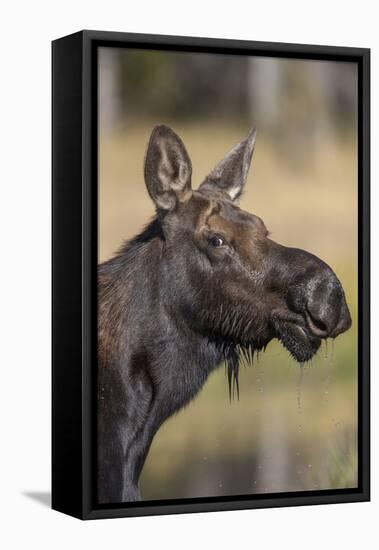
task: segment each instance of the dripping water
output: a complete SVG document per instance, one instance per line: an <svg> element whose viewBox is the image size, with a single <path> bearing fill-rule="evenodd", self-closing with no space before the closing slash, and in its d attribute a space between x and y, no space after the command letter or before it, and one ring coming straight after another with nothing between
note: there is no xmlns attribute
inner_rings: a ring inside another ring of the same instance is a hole
<svg viewBox="0 0 379 550"><path fill-rule="evenodd" d="M304 363L300 363L300 371L298 376L297 387L297 401L298 411L301 412L302 406L302 393L303 387L304 367Z"/></svg>
<svg viewBox="0 0 379 550"><path fill-rule="evenodd" d="M298 422L298 432L301 433L303 428L302 423L302 396L303 390L304 368L304 363L300 363L299 372L297 381L296 396L297 400Z"/></svg>
<svg viewBox="0 0 379 550"><path fill-rule="evenodd" d="M332 372L334 352L334 341L332 340L331 348L331 352L332 353L328 354L328 343L326 339L325 341L325 359L327 362L327 370L324 389L324 400L327 404L329 401L329 394L332 378Z"/></svg>

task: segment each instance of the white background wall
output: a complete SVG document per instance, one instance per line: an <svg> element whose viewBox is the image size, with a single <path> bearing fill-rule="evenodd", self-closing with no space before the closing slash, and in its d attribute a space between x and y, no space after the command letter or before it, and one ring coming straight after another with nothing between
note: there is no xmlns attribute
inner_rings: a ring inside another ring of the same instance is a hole
<svg viewBox="0 0 379 550"><path fill-rule="evenodd" d="M1 287L0 313L1 333L0 409L0 525L0 542L3 548L112 548L201 548L271 547L301 549L374 547L378 542L378 439L375 433L378 416L377 380L375 359L379 348L373 340L373 502L357 504L100 521L83 523L50 510L27 493L41 493L44 500L50 484L50 110L50 40L83 28L123 31L368 47L372 48L372 85L373 111L372 115L373 273L378 261L375 245L378 236L377 197L378 108L379 74L376 3L371 0L357 2L321 0L317 2L264 0L260 2L237 0L227 2L162 0L134 2L106 0L33 1L3 3L1 33L0 135L2 139L0 160ZM373 288L373 334L378 323L377 290Z"/></svg>

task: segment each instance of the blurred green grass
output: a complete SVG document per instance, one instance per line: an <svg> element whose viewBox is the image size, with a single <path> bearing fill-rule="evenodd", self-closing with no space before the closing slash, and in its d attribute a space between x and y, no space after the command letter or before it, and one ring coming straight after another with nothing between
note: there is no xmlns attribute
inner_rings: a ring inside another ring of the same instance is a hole
<svg viewBox="0 0 379 550"><path fill-rule="evenodd" d="M241 367L240 398L229 403L227 383L223 367L213 373L201 392L187 408L167 421L155 438L142 474L141 482L144 499L155 499L335 488L356 486L357 464L357 164L355 139L348 135L342 140L328 139L302 152L298 162L291 161L272 145L268 136L259 136L246 190L240 206L262 217L271 233L271 238L285 245L303 248L319 256L333 268L343 284L353 321L352 328L334 342L323 346L315 358L301 370L278 342L272 342L265 353L250 367ZM122 242L139 232L155 211L143 183L143 160L147 141L155 122L171 124L185 142L193 162L194 188L221 157L247 133L248 129L239 125L195 124L145 120L136 125L130 124L121 132L100 133L99 165L99 261L109 258Z"/></svg>

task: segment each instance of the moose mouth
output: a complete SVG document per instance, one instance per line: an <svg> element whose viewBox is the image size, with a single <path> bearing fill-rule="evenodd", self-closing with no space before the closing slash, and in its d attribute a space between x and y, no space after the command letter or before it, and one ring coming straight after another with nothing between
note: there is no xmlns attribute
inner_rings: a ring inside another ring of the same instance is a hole
<svg viewBox="0 0 379 550"><path fill-rule="evenodd" d="M285 321L280 321L275 323L276 337L289 352L294 359L300 363L308 362L317 352L321 344L321 339L311 334L307 327L293 322Z"/></svg>

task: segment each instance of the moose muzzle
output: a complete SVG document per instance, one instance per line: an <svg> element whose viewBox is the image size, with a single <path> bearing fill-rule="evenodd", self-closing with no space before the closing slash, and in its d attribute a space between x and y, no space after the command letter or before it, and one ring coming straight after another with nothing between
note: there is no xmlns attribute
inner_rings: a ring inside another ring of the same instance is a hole
<svg viewBox="0 0 379 550"><path fill-rule="evenodd" d="M301 362L309 360L317 352L322 339L333 338L348 330L351 325L351 318L342 286L332 269L324 262L312 254L302 250L282 246L272 242L272 249L275 259L275 272L280 282L278 286L281 295L285 297L285 306L283 310L275 312L274 325L277 336L295 359Z"/></svg>

